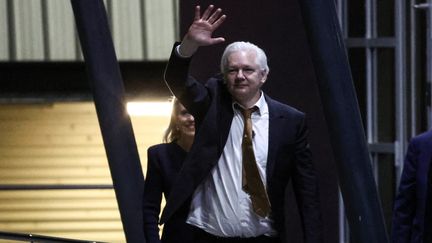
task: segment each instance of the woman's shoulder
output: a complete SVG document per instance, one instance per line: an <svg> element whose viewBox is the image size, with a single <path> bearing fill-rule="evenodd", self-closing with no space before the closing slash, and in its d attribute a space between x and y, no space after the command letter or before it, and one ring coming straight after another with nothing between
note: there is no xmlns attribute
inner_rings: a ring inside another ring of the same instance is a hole
<svg viewBox="0 0 432 243"><path fill-rule="evenodd" d="M171 143L162 143L153 145L148 148L148 153L155 153L162 152L175 151L181 149L181 147L174 142L169 142Z"/></svg>
<svg viewBox="0 0 432 243"><path fill-rule="evenodd" d="M155 144L149 147L148 150L149 151L155 151L167 149L167 148L172 147L172 143L162 143L158 144Z"/></svg>

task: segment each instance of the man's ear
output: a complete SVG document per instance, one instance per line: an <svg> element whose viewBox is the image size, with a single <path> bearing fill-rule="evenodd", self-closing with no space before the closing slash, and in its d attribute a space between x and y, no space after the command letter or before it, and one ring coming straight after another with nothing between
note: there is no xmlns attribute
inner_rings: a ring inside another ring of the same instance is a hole
<svg viewBox="0 0 432 243"><path fill-rule="evenodd" d="M263 70L261 71L262 73L261 83L264 84L266 82L268 74L268 71Z"/></svg>

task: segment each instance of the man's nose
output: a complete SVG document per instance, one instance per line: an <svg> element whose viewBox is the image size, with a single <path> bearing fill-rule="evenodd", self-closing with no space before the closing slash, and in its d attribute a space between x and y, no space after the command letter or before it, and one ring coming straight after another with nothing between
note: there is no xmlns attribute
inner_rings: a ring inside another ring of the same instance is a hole
<svg viewBox="0 0 432 243"><path fill-rule="evenodd" d="M242 69L238 69L236 77L238 79L244 79L245 77L243 72Z"/></svg>

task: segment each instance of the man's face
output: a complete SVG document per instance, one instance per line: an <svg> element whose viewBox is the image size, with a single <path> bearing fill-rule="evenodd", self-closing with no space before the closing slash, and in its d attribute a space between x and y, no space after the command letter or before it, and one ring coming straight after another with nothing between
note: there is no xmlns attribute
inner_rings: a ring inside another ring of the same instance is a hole
<svg viewBox="0 0 432 243"><path fill-rule="evenodd" d="M267 73L261 69L256 60L256 53L250 49L246 51L240 51L234 52L228 56L228 66L227 71L224 76L226 81L227 88L234 100L244 105L244 104L255 103L259 99L261 86L263 85L267 77Z"/></svg>

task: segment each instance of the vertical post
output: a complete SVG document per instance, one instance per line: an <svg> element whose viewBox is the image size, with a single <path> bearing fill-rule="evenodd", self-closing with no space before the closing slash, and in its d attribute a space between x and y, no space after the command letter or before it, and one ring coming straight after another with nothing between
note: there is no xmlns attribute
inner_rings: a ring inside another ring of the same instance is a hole
<svg viewBox="0 0 432 243"><path fill-rule="evenodd" d="M122 222L127 242L145 242L143 228L142 205L141 205L144 180L134 135L130 119L125 110L124 88L107 20L105 8L102 0L71 0L78 32L86 64L87 72L92 90L98 118L111 173Z"/></svg>
<svg viewBox="0 0 432 243"><path fill-rule="evenodd" d="M340 186L345 205L352 238L354 242L367 243L386 243L388 240L380 203L372 171L371 163L356 96L346 54L343 39L341 34L333 1L315 0L300 0L299 2L308 39L320 94L327 123L336 164L338 171Z"/></svg>

